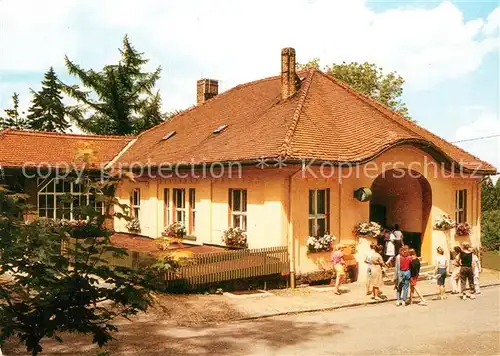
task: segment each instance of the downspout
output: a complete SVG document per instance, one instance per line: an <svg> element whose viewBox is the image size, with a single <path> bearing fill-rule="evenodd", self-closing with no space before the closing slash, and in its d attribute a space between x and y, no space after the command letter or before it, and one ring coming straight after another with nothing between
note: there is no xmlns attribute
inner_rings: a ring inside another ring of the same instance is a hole
<svg viewBox="0 0 500 356"><path fill-rule="evenodd" d="M212 240L213 234L212 209L213 203L213 178L210 178L210 197L209 202L210 200L209 217L209 232L210 230L209 236L209 240L211 244L214 241Z"/></svg>
<svg viewBox="0 0 500 356"><path fill-rule="evenodd" d="M295 247L293 235L292 210L292 181L293 177L303 169L303 166L293 173L288 177L288 210L287 214L288 216L287 235L290 264L290 287L295 289L295 278L296 272L295 265Z"/></svg>

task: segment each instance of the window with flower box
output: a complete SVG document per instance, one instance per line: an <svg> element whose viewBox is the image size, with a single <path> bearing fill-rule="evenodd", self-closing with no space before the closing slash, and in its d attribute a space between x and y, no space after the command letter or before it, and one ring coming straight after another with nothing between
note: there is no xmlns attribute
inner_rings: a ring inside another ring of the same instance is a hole
<svg viewBox="0 0 500 356"><path fill-rule="evenodd" d="M319 189L317 190L309 190L309 215L308 219L309 229L309 236L320 237L318 236L323 236L330 231L329 204L330 206L330 189Z"/></svg>
<svg viewBox="0 0 500 356"><path fill-rule="evenodd" d="M239 228L246 232L247 229L247 189L229 189L229 225L234 228Z"/></svg>
<svg viewBox="0 0 500 356"><path fill-rule="evenodd" d="M467 220L467 189L462 189L464 190L458 190L457 189L455 198L456 206L456 214L455 219L457 223L465 223Z"/></svg>
<svg viewBox="0 0 500 356"><path fill-rule="evenodd" d="M192 236L195 232L196 216L196 188L191 188L187 189L181 188L172 188L172 195L169 188L164 188L164 222L165 228L175 222L182 223L186 229L188 236ZM186 201L186 189L188 194L188 198Z"/></svg>
<svg viewBox="0 0 500 356"><path fill-rule="evenodd" d="M93 206L101 212L104 204L100 201L95 201L95 191L92 189L86 189L85 184L88 182L66 179L56 179L54 178L47 181L47 183L37 194L37 209L39 217L55 218L72 220L82 218L78 211L80 207L89 206ZM39 183L43 181L39 179Z"/></svg>

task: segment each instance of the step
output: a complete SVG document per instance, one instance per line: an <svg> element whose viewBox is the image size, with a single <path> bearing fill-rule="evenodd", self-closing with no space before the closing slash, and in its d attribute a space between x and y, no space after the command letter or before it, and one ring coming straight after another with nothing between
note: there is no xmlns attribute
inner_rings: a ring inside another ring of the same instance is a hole
<svg viewBox="0 0 500 356"><path fill-rule="evenodd" d="M435 271L435 266L429 265L427 264L423 266L421 264L420 275L426 275L430 273L428 272L432 272ZM385 275L386 275L387 278L391 278L391 280L394 276L394 272L395 274L394 268L390 268L392 269L387 270Z"/></svg>

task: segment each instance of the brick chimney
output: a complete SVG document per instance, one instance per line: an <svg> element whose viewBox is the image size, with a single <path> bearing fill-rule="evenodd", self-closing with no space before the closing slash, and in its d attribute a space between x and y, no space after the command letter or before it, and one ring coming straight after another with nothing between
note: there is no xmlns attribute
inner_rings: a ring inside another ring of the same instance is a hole
<svg viewBox="0 0 500 356"><path fill-rule="evenodd" d="M283 48L281 52L281 89L282 99L285 100L295 94L297 90L296 62L296 54L294 48Z"/></svg>
<svg viewBox="0 0 500 356"><path fill-rule="evenodd" d="M214 97L219 94L218 93L218 80L208 79L201 79L197 81L197 105L199 105Z"/></svg>

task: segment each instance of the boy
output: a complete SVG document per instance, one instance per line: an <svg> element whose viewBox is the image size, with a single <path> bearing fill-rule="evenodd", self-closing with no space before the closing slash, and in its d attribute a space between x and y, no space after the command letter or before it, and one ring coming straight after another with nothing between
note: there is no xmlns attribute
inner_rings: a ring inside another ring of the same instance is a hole
<svg viewBox="0 0 500 356"><path fill-rule="evenodd" d="M413 301L413 294L416 293L418 297L422 300L420 301L419 305L423 306L427 305L427 304L423 296L417 287L417 283L419 275L420 269L420 261L416 255L415 249L410 249L409 254L411 258L410 269L410 300L409 304L411 305Z"/></svg>

